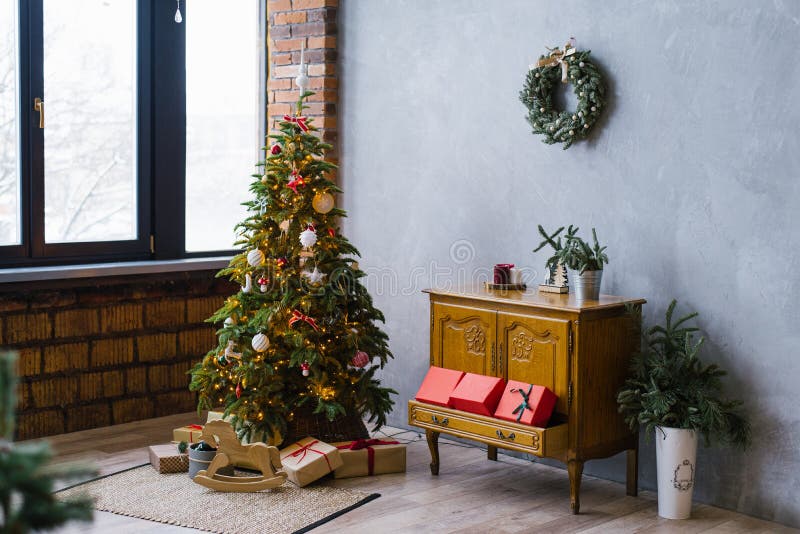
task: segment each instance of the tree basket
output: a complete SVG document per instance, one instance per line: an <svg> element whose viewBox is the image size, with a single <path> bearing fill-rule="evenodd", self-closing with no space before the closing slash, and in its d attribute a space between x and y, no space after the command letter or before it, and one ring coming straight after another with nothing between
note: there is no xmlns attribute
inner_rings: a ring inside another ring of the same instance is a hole
<svg viewBox="0 0 800 534"><path fill-rule="evenodd" d="M301 439L310 436L327 443L350 441L358 439L368 439L369 435L364 422L358 414L347 414L330 421L325 414L313 414L311 410L297 410L292 420L288 422L287 434L282 442L284 447Z"/></svg>

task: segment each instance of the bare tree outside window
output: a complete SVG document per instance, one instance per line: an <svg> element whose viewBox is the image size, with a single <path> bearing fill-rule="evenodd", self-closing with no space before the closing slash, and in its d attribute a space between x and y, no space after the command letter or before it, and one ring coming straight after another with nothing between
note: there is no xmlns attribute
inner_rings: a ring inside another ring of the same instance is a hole
<svg viewBox="0 0 800 534"><path fill-rule="evenodd" d="M45 143L45 241L49 243L124 240L136 239L136 89L136 0L43 0L44 29L44 99L46 107Z"/></svg>
<svg viewBox="0 0 800 534"><path fill-rule="evenodd" d="M0 2L0 245L20 244L19 173L18 95L18 79L17 66L18 62L16 2Z"/></svg>

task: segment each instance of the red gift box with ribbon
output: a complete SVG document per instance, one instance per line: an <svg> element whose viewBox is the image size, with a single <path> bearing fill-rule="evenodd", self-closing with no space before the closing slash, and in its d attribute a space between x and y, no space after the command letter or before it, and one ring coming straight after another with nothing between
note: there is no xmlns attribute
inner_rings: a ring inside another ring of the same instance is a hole
<svg viewBox="0 0 800 534"><path fill-rule="evenodd" d="M451 406L449 403L450 395L464 376L465 372L431 366L420 388L415 397L417 401L445 407Z"/></svg>
<svg viewBox="0 0 800 534"><path fill-rule="evenodd" d="M461 380L451 394L449 401L450 406L456 409L481 415L492 416L503 393L504 383L503 378L486 376L472 373L467 373Z"/></svg>
<svg viewBox="0 0 800 534"><path fill-rule="evenodd" d="M346 478L406 472L406 445L392 440L366 439L359 439L351 442L339 442L331 444L339 449L343 463L343 465L334 471L334 478Z"/></svg>
<svg viewBox="0 0 800 534"><path fill-rule="evenodd" d="M202 435L203 425L193 424L178 428L173 430L173 441L178 442L184 441L190 444L192 443L196 443L202 440Z"/></svg>
<svg viewBox="0 0 800 534"><path fill-rule="evenodd" d="M342 466L342 460L339 449L329 444L320 441L312 437L307 437L280 450L280 456L283 468L289 480L300 487L306 486Z"/></svg>
<svg viewBox="0 0 800 534"><path fill-rule="evenodd" d="M519 381L509 380L504 390L500 401L494 413L494 417L501 419L539 427L545 427L552 414L558 397L550 390L544 386L534 385Z"/></svg>

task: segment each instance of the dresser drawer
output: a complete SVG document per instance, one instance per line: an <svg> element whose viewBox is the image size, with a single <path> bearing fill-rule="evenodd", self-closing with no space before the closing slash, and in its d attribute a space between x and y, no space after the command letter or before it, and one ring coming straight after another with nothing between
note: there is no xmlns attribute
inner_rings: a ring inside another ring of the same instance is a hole
<svg viewBox="0 0 800 534"><path fill-rule="evenodd" d="M452 409L440 407L411 400L409 404L409 424L415 426L454 436L475 440L498 447L515 450L541 456L553 456L567 449L568 428L567 424L544 428L523 425Z"/></svg>

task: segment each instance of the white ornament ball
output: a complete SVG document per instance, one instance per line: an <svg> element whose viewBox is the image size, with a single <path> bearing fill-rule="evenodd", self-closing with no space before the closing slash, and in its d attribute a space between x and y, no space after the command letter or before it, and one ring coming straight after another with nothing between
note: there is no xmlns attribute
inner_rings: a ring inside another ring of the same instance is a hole
<svg viewBox="0 0 800 534"><path fill-rule="evenodd" d="M257 333L252 339L251 344L253 349L258 352L262 352L266 350L270 345L270 340L265 334L261 333Z"/></svg>
<svg viewBox="0 0 800 534"><path fill-rule="evenodd" d="M570 136L574 135L574 130L570 130L569 133L569 135L572 135Z"/></svg>
<svg viewBox="0 0 800 534"><path fill-rule="evenodd" d="M247 253L247 260L249 264L254 267L257 267L263 264L265 257L264 253L259 249L254 249Z"/></svg>
<svg viewBox="0 0 800 534"><path fill-rule="evenodd" d="M543 107L542 107L540 108L540 112L543 112L541 113L545 112L545 108Z"/></svg>
<svg viewBox="0 0 800 534"><path fill-rule="evenodd" d="M311 248L316 244L317 240L317 236L315 231L310 228L308 228L300 233L299 239L301 245L305 248Z"/></svg>
<svg viewBox="0 0 800 534"><path fill-rule="evenodd" d="M588 129L589 127L589 125L588 124L584 124L584 129Z"/></svg>
<svg viewBox="0 0 800 534"><path fill-rule="evenodd" d="M584 62L579 62L579 67L583 67L585 66Z"/></svg>
<svg viewBox="0 0 800 534"><path fill-rule="evenodd" d="M578 83L578 85L582 85L584 81L585 80L579 80Z"/></svg>
<svg viewBox="0 0 800 534"><path fill-rule="evenodd" d="M595 112L597 108L594 106L592 106L591 109L592 112Z"/></svg>
<svg viewBox="0 0 800 534"><path fill-rule="evenodd" d="M575 116L574 114L572 117L572 120L576 120L577 118L576 114Z"/></svg>
<svg viewBox="0 0 800 534"><path fill-rule="evenodd" d="M366 352L362 351L357 351L353 357L351 363L354 367L361 368L365 367L370 361L370 356Z"/></svg>
<svg viewBox="0 0 800 534"><path fill-rule="evenodd" d="M227 317L224 321L224 325L225 327L229 327L237 323L236 322L232 317Z"/></svg>
<svg viewBox="0 0 800 534"><path fill-rule="evenodd" d="M538 78L540 77L540 75L537 71L537 73L535 73L535 77Z"/></svg>
<svg viewBox="0 0 800 534"><path fill-rule="evenodd" d="M555 127L550 127L550 131L553 132L555 131Z"/></svg>
<svg viewBox="0 0 800 534"><path fill-rule="evenodd" d="M583 117L583 112L578 112L578 116L581 117Z"/></svg>
<svg viewBox="0 0 800 534"><path fill-rule="evenodd" d="M314 196L312 200L312 206L317 213L325 214L329 212L333 209L334 205L334 199L333 195L327 192L317 192Z"/></svg>
<svg viewBox="0 0 800 534"><path fill-rule="evenodd" d="M580 92L579 95L581 97L585 96L584 95L584 92Z"/></svg>

